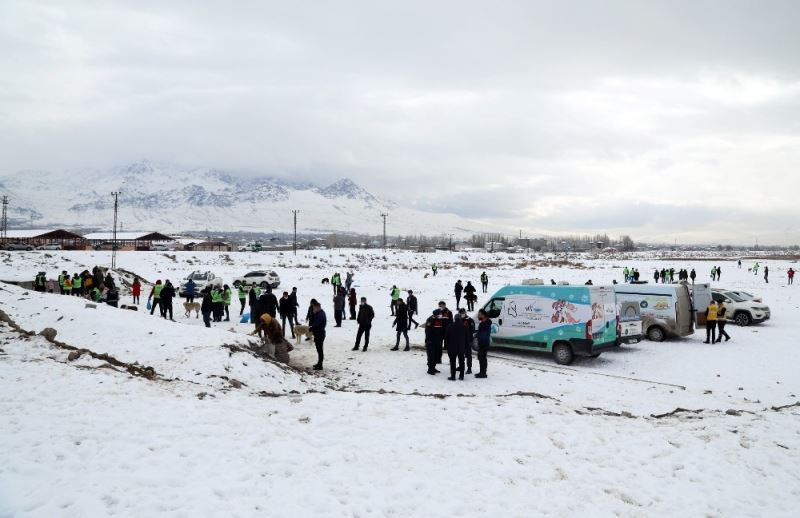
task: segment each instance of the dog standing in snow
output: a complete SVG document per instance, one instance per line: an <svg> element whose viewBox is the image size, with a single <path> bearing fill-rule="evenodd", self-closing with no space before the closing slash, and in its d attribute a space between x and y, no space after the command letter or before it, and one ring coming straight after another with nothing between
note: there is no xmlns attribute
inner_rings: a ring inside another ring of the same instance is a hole
<svg viewBox="0 0 800 518"><path fill-rule="evenodd" d="M196 316L198 319L201 307L200 303L194 302L184 302L183 306L185 310L185 315L187 318L190 317L191 312L195 310Z"/></svg>
<svg viewBox="0 0 800 518"><path fill-rule="evenodd" d="M308 325L295 325L293 329L295 334L296 343L299 345L301 341L301 337L304 335L309 339L313 338L313 336Z"/></svg>

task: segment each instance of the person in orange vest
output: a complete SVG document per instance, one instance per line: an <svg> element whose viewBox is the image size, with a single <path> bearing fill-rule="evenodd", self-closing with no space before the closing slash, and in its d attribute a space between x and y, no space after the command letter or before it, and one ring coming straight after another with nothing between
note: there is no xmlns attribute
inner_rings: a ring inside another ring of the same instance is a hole
<svg viewBox="0 0 800 518"><path fill-rule="evenodd" d="M707 344L716 342L716 332L718 311L718 307L715 301L713 299L709 304L705 312L706 320L706 327L707 337L705 343Z"/></svg>

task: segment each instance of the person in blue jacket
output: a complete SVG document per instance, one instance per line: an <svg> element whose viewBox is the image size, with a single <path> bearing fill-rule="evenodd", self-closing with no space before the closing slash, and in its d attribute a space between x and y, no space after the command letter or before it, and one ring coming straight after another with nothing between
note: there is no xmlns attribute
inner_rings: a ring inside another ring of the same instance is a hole
<svg viewBox="0 0 800 518"><path fill-rule="evenodd" d="M318 356L318 360L317 364L313 366L314 370L322 370L324 357L323 346L326 335L326 330L327 320L326 315L318 301L312 307L313 314L311 322L310 329L314 337L314 341Z"/></svg>
<svg viewBox="0 0 800 518"><path fill-rule="evenodd" d="M491 337L491 330L492 322L485 310L479 310L479 323L476 335L477 335L478 349L479 373L474 376L477 378L487 378L487 355Z"/></svg>
<svg viewBox="0 0 800 518"><path fill-rule="evenodd" d="M185 294L186 302L191 304L194 300L196 293L196 283L190 278L185 285L185 291L184 289Z"/></svg>

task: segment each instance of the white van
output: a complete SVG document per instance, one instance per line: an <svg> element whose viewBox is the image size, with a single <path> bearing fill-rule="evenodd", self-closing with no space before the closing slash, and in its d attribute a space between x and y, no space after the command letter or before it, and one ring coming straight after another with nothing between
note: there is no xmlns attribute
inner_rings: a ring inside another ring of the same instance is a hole
<svg viewBox="0 0 800 518"><path fill-rule="evenodd" d="M492 320L491 343L492 347L502 347L552 353L558 364L570 364L576 355L596 357L603 351L619 346L619 323L617 306L612 288L600 286L548 286L526 282L521 285L509 285L498 290L483 307Z"/></svg>
<svg viewBox="0 0 800 518"><path fill-rule="evenodd" d="M639 305L642 323L642 332L649 340L659 342L664 340L669 336L685 337L694 333L694 306L689 288L685 283L677 284L650 285L638 284L619 284L614 287L617 299L617 303L634 302Z"/></svg>

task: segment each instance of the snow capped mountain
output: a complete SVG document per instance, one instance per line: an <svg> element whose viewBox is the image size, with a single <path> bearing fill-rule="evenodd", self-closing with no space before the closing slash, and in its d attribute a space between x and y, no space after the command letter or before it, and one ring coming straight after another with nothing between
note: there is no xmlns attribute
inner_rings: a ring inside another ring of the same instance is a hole
<svg viewBox="0 0 800 518"><path fill-rule="evenodd" d="M391 201L378 198L348 178L343 178L325 186L268 176L244 175L217 169L181 167L144 160L105 171L81 171L59 174L47 171L21 172L0 178L0 193L10 196L9 216L11 227L31 224L31 214L38 227L53 226L95 228L108 228L112 222L113 191L119 191L119 218L125 229L173 232L199 230L269 232L289 232L292 228L292 210L299 210L298 232L344 232L378 234L382 231L380 213L389 213L391 234L438 234L450 232L458 234L486 230L482 225L451 214L430 213L402 207Z"/></svg>

